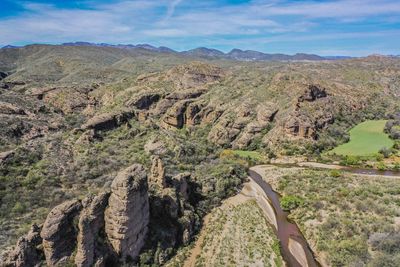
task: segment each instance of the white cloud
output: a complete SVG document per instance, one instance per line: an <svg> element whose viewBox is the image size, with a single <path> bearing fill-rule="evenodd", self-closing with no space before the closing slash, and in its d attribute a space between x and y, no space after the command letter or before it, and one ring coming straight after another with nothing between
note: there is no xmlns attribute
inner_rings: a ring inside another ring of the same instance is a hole
<svg viewBox="0 0 400 267"><path fill-rule="evenodd" d="M377 29L371 32L362 32L352 31L346 27L370 18L388 23L400 22L400 0L374 0L302 1L290 2L286 0L254 0L247 3L232 5L220 5L219 1L171 0L126 0L97 5L93 0L88 8L59 8L52 5L39 4L31 2L23 2L24 12L15 17L0 18L0 45L33 42L46 42L55 43L69 41L80 41L123 43L137 43L148 42L163 45L171 45L176 48L182 46L184 42L195 40L198 44L205 45L214 43L218 45L248 44L254 42L273 43L293 41L313 41L333 39L350 39L368 35L386 36L390 33ZM335 27L322 32L321 27L327 21ZM339 30L342 24L343 29Z"/></svg>

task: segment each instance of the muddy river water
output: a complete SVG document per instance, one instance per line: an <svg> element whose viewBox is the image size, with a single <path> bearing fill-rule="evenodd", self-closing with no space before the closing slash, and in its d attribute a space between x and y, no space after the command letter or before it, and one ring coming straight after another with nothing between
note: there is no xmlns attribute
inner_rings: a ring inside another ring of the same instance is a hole
<svg viewBox="0 0 400 267"><path fill-rule="evenodd" d="M288 266L298 267L296 266L308 266L312 267L320 265L315 258L306 240L303 236L300 230L296 224L288 220L288 213L282 210L279 200L279 196L268 183L264 181L260 174L252 169L248 171L251 178L261 188L268 198L276 216L276 221L275 230L281 246L281 253Z"/></svg>

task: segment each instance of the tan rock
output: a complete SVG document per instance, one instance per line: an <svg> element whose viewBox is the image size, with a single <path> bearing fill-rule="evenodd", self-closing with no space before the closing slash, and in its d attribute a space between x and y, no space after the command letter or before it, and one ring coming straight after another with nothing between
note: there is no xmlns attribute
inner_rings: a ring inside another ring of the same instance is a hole
<svg viewBox="0 0 400 267"><path fill-rule="evenodd" d="M19 238L16 245L14 249L2 257L3 258L0 262L0 266L21 267L27 267L40 266L40 264L43 252L36 248L41 244L42 240L40 236L40 232L41 228L34 224L31 228L27 235Z"/></svg>
<svg viewBox="0 0 400 267"><path fill-rule="evenodd" d="M112 113L107 113L95 116L90 119L84 124L82 125L81 129L84 130L92 129L97 130L110 130L116 128L125 123L135 116L134 112L129 110L123 110L123 111Z"/></svg>
<svg viewBox="0 0 400 267"><path fill-rule="evenodd" d="M102 229L104 229L105 222L104 221L104 214L108 201L109 193L102 193L99 195L94 197L90 197L86 199L82 202L84 207L80 215L78 226L79 232L77 240L77 252L75 258L75 262L76 266L81 267L88 267L93 266L95 262L104 257L106 255L101 255L100 250L96 242Z"/></svg>
<svg viewBox="0 0 400 267"><path fill-rule="evenodd" d="M166 153L167 151L167 149L164 143L164 142L161 141L155 138L152 138L145 144L144 149L147 154L156 155L161 155Z"/></svg>
<svg viewBox="0 0 400 267"><path fill-rule="evenodd" d="M149 181L150 185L155 185L161 188L165 188L167 185L166 186L165 168L163 163L160 157L156 155L151 157L152 165L150 170Z"/></svg>
<svg viewBox="0 0 400 267"><path fill-rule="evenodd" d="M160 100L161 96L160 94L156 93L144 93L137 95L133 96L130 100L126 102L126 106L130 107L134 107L138 109L144 109L148 110L151 106Z"/></svg>
<svg viewBox="0 0 400 267"><path fill-rule="evenodd" d="M43 228L40 234L43 240L43 247L46 259L47 265L51 266L62 265L67 261L72 254L75 248L77 233L73 224L74 219L78 214L82 207L81 203L77 200L69 200L53 208L46 218Z"/></svg>
<svg viewBox="0 0 400 267"><path fill-rule="evenodd" d="M137 258L142 247L147 233L149 220L149 207L148 192L147 175L143 166L139 164L135 164L118 173L111 186L111 193L108 206L105 213L105 231L108 239L114 251L124 260L128 258L133 259Z"/></svg>
<svg viewBox="0 0 400 267"><path fill-rule="evenodd" d="M172 128L170 129L177 128L181 128L185 125L186 121L186 117L185 115L186 109L188 105L190 102L190 100L183 100L174 104L164 115L161 120L161 125L162 127L167 129Z"/></svg>

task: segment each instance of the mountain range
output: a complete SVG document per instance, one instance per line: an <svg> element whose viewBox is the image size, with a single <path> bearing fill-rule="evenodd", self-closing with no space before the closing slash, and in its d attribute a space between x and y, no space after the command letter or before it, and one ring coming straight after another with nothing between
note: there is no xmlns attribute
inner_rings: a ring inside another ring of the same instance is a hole
<svg viewBox="0 0 400 267"><path fill-rule="evenodd" d="M271 53L264 53L259 51L249 50L233 49L229 52L225 53L219 50L205 47L200 47L185 51L180 52L164 46L156 47L149 44L139 44L135 45L131 44L117 44L117 45L105 43L75 42L62 43L61 46L86 46L107 47L111 47L123 49L143 49L156 52L178 54L185 56L209 59L224 59L246 61L300 61L304 60L315 61L327 60L348 59L353 57L345 56L321 56L313 54L299 53L292 55L277 53L269 54ZM16 46L7 45L2 48L16 48Z"/></svg>

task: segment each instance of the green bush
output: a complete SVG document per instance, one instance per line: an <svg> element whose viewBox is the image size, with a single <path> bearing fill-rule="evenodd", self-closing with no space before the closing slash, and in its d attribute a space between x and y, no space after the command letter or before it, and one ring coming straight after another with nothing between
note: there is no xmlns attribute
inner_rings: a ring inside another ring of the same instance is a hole
<svg viewBox="0 0 400 267"><path fill-rule="evenodd" d="M304 201L299 197L290 195L286 196L283 196L280 200L281 206L283 210L288 211L292 210L302 205L303 205Z"/></svg>

